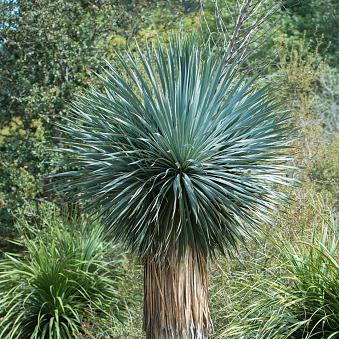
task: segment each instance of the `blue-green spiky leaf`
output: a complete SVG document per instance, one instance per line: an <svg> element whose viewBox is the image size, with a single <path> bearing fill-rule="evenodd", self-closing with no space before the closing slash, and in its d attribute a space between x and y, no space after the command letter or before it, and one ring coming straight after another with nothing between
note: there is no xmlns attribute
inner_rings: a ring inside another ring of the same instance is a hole
<svg viewBox="0 0 339 339"><path fill-rule="evenodd" d="M267 88L255 89L253 81L238 77L235 69L225 70L222 58L200 48L194 38L176 38L165 49L159 41L156 47L148 47L145 53L119 55L120 69L110 67L100 79L102 88L89 90L74 104L73 111L66 126L61 127L64 133L64 146L59 150L66 154L65 160L71 169L59 175L64 181L63 190L72 192L73 198L84 203L87 207L102 211L105 224L110 227L115 238L126 243L142 257L148 256L163 257L174 251L183 254L188 247L205 255L235 247L238 240L249 234L262 223L269 222L272 212L283 199L283 195L277 191L277 185L288 183L285 173L288 159L284 152L290 143L289 136L288 115L280 110Z"/></svg>

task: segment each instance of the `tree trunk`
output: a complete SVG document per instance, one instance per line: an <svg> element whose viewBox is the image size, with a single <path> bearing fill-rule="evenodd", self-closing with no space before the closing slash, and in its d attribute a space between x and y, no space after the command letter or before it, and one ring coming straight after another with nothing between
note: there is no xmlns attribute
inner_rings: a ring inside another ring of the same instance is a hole
<svg viewBox="0 0 339 339"><path fill-rule="evenodd" d="M206 259L197 254L192 254L192 251L187 251L186 255L178 262L176 257L163 261L147 260L144 265L144 327L147 339L203 339L207 338L210 325L209 311L208 306L208 276Z"/></svg>

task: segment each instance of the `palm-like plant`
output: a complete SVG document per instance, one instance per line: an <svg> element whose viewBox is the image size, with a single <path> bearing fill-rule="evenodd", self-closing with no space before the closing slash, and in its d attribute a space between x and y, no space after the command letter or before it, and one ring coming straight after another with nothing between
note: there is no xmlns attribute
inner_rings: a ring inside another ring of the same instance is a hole
<svg viewBox="0 0 339 339"><path fill-rule="evenodd" d="M194 37L174 39L165 49L159 41L156 47L147 47L145 53L118 55L121 67L120 71L110 66L106 74L100 77L102 88L88 90L75 104L67 125L62 127L65 147L59 150L70 156L65 159L72 169L59 175L65 179L63 187L77 200L87 203L87 207L101 210L104 221L116 239L125 243L141 257L145 264L144 327L148 338L203 338L207 336L209 325L206 258L220 250L222 254L234 247L262 223L268 222L277 203L281 202L283 195L276 190L276 184L286 183L285 171L287 158L284 151L289 143L289 128L286 124L287 114L278 111L278 105L271 99L267 88L255 89L253 81L238 78L235 70L225 68L222 58L199 46Z"/></svg>

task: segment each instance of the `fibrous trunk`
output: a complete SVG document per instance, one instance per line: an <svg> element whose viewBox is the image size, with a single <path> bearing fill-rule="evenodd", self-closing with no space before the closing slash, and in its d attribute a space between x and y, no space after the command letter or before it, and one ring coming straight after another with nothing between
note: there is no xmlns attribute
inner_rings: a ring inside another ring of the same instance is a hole
<svg viewBox="0 0 339 339"><path fill-rule="evenodd" d="M151 259L145 261L144 268L144 327L147 339L202 339L207 338L210 324L208 305L208 280L206 259L191 251L187 251L185 255L178 261L174 254L172 258L161 261Z"/></svg>

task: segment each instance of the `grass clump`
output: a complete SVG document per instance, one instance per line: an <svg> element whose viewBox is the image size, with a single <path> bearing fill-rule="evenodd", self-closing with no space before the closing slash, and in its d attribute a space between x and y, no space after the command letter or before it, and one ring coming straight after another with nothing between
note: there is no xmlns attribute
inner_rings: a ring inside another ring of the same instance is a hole
<svg viewBox="0 0 339 339"><path fill-rule="evenodd" d="M232 296L230 300L231 304L225 307L222 318L223 323L227 325L218 337L223 338L254 338L259 339L270 338L292 338L296 339L321 338L336 338L339 334L339 266L337 249L339 244L338 228L333 221L333 225L324 225L321 231L314 230L312 241L296 241L292 246L291 241L279 239L275 242L274 264L265 266L265 260L259 260L256 254L257 261L251 261L256 267L249 271L240 271L231 277L232 281L227 288L227 294ZM266 252L266 260L269 257Z"/></svg>
<svg viewBox="0 0 339 339"><path fill-rule="evenodd" d="M119 270L119 252L117 247L105 241L105 235L103 227L97 222L85 221L78 222L74 221L68 222L62 221L61 217L52 213L49 220L39 229L34 227L24 234L18 244L24 249L21 253L11 254L7 253L0 261L0 338L74 338L81 334L88 335L90 331L97 331L101 321L108 318L118 320L123 318L126 311L124 303L118 292L118 284L122 274Z"/></svg>

